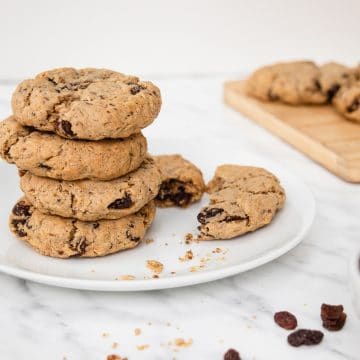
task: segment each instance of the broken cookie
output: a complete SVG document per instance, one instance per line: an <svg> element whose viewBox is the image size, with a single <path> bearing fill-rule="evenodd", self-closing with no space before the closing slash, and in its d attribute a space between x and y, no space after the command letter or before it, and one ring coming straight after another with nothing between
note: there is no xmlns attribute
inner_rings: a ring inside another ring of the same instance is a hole
<svg viewBox="0 0 360 360"><path fill-rule="evenodd" d="M203 208L198 215L196 219L200 222L198 240L228 239L253 231L270 223L278 210L282 208L285 200L285 192L278 180L273 174L261 168L235 165L221 165L216 170L215 177L208 183L207 190L210 196L210 200L209 205Z"/></svg>
<svg viewBox="0 0 360 360"><path fill-rule="evenodd" d="M155 204L160 207L172 207L170 206L186 207L190 204L199 200L202 196L205 190L205 185L201 171L193 164L179 155L163 155L154 157L156 163L160 170L162 178L162 181L159 192L155 200Z"/></svg>

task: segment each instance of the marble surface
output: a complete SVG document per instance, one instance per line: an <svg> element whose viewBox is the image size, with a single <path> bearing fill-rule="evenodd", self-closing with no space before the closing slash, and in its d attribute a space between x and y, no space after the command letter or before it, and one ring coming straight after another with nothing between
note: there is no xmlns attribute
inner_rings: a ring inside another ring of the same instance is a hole
<svg viewBox="0 0 360 360"><path fill-rule="evenodd" d="M151 145L152 138L174 135L181 139L209 138L207 151L211 154L222 150L211 146L213 137L235 138L238 142L238 151L246 151L276 160L304 181L313 192L317 203L317 214L311 232L297 248L273 262L243 274L207 284L170 290L136 293L103 293L71 290L45 286L0 274L1 287L0 294L1 321L0 332L0 358L12 360L34 359L103 360L110 354L117 354L132 360L180 359L222 359L225 351L230 347L238 348L243 360L292 359L326 360L359 359L360 319L356 318L350 299L347 270L349 257L359 246L360 223L358 218L359 210L360 186L345 183L266 131L222 104L222 88L223 76L201 77L166 76L155 80L162 90L164 106L159 119L145 131ZM348 315L348 320L344 329L336 334L325 331L324 343L315 347L291 348L286 341L287 331L276 326L272 320L274 311L285 309L297 315L300 327L320 329L319 310L322 302L343 304ZM5 118L10 112L9 99L16 82L0 82L0 115ZM186 348L169 345L177 338L192 339L192 345ZM135 336L134 328L141 328L141 335ZM145 350L137 350L139 345L150 345Z"/></svg>

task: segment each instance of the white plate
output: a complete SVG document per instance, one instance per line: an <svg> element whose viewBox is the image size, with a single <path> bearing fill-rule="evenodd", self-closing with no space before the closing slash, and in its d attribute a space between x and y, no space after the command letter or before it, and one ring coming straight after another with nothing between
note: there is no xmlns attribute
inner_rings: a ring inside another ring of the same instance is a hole
<svg viewBox="0 0 360 360"><path fill-rule="evenodd" d="M16 167L0 162L0 228L2 232L0 244L0 271L22 278L42 283L64 287L105 291L135 291L178 287L202 283L226 277L252 269L273 260L295 247L303 238L308 231L315 215L315 205L313 197L308 188L298 179L276 164L266 159L262 159L237 151L237 143L226 139L199 139L190 141L151 139L149 140L151 153L180 153L190 159L202 169L206 180L211 179L217 164L228 163L261 166L271 171L279 177L287 193L287 200L285 206L277 215L271 224L257 231L232 240L195 243L188 245L184 243L184 234L191 232L196 234L196 216L199 210L207 201L206 195L201 202L186 209L159 209L152 227L146 237L154 239L153 243L141 245L135 249L96 259L82 259L76 258L65 260L51 258L39 255L28 246L12 236L8 229L7 222L9 212L15 202L21 195L18 185L18 179ZM157 260L164 264L164 270L159 279L153 279L150 272L146 267L146 261L152 259ZM179 258L191 249L195 258L190 261L180 261ZM133 280L115 280L124 275L132 275L137 278ZM201 259L206 260L204 267L192 272L191 267L204 264ZM212 253L216 247L222 249L221 253Z"/></svg>

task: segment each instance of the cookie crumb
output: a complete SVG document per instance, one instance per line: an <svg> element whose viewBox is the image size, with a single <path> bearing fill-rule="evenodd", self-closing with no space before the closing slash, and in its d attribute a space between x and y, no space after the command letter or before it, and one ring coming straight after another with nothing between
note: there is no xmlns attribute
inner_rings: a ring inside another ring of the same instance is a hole
<svg viewBox="0 0 360 360"><path fill-rule="evenodd" d="M164 267L162 263L158 261L154 260L147 260L147 268L148 268L156 274L160 274L163 270Z"/></svg>
<svg viewBox="0 0 360 360"><path fill-rule="evenodd" d="M218 247L216 248L211 252L216 253L222 253L222 249Z"/></svg>
<svg viewBox="0 0 360 360"><path fill-rule="evenodd" d="M171 271L171 275L175 275L177 273L175 271Z"/></svg>
<svg viewBox="0 0 360 360"><path fill-rule="evenodd" d="M190 250L189 250L183 255L185 256L179 257L179 259L182 263L183 262L192 260L194 256L193 255L192 251Z"/></svg>
<svg viewBox="0 0 360 360"><path fill-rule="evenodd" d="M149 348L151 346L147 344L143 344L145 345L137 345L137 349L140 351L143 351Z"/></svg>
<svg viewBox="0 0 360 360"><path fill-rule="evenodd" d="M156 275L156 274L151 277L154 279L158 279L159 277L159 275Z"/></svg>
<svg viewBox="0 0 360 360"><path fill-rule="evenodd" d="M118 347L118 343L117 342L113 342L112 347L112 349L116 349Z"/></svg>
<svg viewBox="0 0 360 360"><path fill-rule="evenodd" d="M134 331L135 336L139 336L141 333L141 329L139 328L135 328Z"/></svg>
<svg viewBox="0 0 360 360"><path fill-rule="evenodd" d="M178 347L183 347L183 348L191 346L193 344L193 340L191 338L187 341L186 341L182 338L176 338L174 341L174 345Z"/></svg>
<svg viewBox="0 0 360 360"><path fill-rule="evenodd" d="M193 266L190 268L190 272L195 272L200 271L206 266L202 265L198 265L200 266Z"/></svg>
<svg viewBox="0 0 360 360"><path fill-rule="evenodd" d="M136 279L136 277L132 275L122 275L120 276L119 276L115 279L118 280L132 280Z"/></svg>
<svg viewBox="0 0 360 360"><path fill-rule="evenodd" d="M191 243L193 239L193 234L189 233L188 232L185 236L185 243L187 244L191 244Z"/></svg>
<svg viewBox="0 0 360 360"><path fill-rule="evenodd" d="M111 335L109 333L105 332L103 332L101 336L104 337L108 337Z"/></svg>
<svg viewBox="0 0 360 360"><path fill-rule="evenodd" d="M145 242L146 244L150 244L154 242L154 239L150 238L148 239L146 239Z"/></svg>
<svg viewBox="0 0 360 360"><path fill-rule="evenodd" d="M113 354L107 356L107 360L122 360L122 359L119 355Z"/></svg>

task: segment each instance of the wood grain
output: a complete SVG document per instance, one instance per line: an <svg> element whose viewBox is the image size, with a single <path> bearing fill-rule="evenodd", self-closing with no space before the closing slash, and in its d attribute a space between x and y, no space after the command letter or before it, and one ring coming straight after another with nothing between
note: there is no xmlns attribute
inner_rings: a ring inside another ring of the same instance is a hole
<svg viewBox="0 0 360 360"><path fill-rule="evenodd" d="M360 183L360 125L347 120L336 112L330 105L294 106L271 102L263 102L247 95L245 91L245 81L231 81L224 84L224 99L225 103L248 117L260 125L281 138L311 158L330 171L349 182Z"/></svg>

